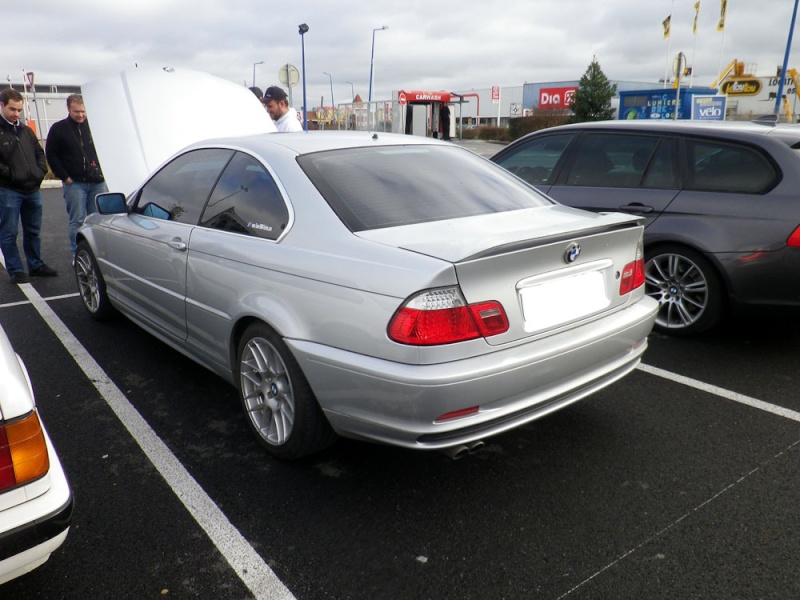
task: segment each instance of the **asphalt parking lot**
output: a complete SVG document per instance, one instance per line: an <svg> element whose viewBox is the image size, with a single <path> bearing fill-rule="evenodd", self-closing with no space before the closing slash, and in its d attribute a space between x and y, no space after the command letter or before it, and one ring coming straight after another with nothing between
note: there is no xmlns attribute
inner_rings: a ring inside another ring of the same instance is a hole
<svg viewBox="0 0 800 600"><path fill-rule="evenodd" d="M800 491L794 481L800 465L800 396L796 374L800 342L800 311L770 311L732 319L708 334L688 340L653 335L642 367L620 382L564 411L487 441L484 450L454 462L441 453L419 453L343 440L326 452L289 464L269 458L249 433L233 389L123 319L103 324L90 321L74 291L61 190L45 190L43 257L61 276L15 287L0 273L0 321L29 369L41 412L72 484L76 500L73 525L66 542L45 566L0 588L1 598L286 598L311 599L620 598L791 598L800 595L797 568Z"/></svg>

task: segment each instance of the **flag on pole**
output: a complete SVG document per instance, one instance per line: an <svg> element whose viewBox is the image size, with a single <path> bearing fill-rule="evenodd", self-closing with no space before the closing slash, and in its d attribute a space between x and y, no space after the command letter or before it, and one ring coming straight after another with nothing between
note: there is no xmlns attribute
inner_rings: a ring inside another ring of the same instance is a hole
<svg viewBox="0 0 800 600"><path fill-rule="evenodd" d="M724 30L726 11L727 0L721 0L720 13L720 19L717 26L717 31L722 31Z"/></svg>
<svg viewBox="0 0 800 600"><path fill-rule="evenodd" d="M697 23L699 14L700 4L701 4L699 0L694 4L694 7L696 12L693 23L693 35L696 35L697 29Z"/></svg>
<svg viewBox="0 0 800 600"><path fill-rule="evenodd" d="M671 15L669 15L662 23L664 32L663 34L663 38L665 39L669 38L670 34Z"/></svg>

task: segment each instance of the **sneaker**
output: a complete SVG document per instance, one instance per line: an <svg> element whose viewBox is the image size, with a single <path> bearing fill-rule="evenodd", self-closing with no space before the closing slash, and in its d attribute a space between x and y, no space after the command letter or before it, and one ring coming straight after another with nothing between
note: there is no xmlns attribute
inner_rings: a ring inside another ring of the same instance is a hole
<svg viewBox="0 0 800 600"><path fill-rule="evenodd" d="M19 271L21 272L16 272L10 275L10 279L12 284L30 283L29 275L23 271Z"/></svg>
<svg viewBox="0 0 800 600"><path fill-rule="evenodd" d="M30 277L53 277L58 275L58 272L44 263L36 269L30 270Z"/></svg>

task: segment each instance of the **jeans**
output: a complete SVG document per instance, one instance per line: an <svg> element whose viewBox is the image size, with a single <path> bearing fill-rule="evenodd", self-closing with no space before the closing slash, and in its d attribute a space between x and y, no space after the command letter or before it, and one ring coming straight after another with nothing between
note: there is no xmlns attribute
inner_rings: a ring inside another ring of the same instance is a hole
<svg viewBox="0 0 800 600"><path fill-rule="evenodd" d="M97 194L107 192L108 188L104 182L94 183L73 182L63 184L63 195L65 200L67 213L69 217L68 231L72 253L75 254L76 250L76 234L88 214L91 214L95 209L95 198Z"/></svg>
<svg viewBox="0 0 800 600"><path fill-rule="evenodd" d="M40 233L42 221L42 202L40 192L23 193L0 187L0 249L3 255L7 272L11 275L24 270L17 244L19 222L22 221L23 243L23 249L26 257L29 270L35 270L42 266L43 262L40 257Z"/></svg>

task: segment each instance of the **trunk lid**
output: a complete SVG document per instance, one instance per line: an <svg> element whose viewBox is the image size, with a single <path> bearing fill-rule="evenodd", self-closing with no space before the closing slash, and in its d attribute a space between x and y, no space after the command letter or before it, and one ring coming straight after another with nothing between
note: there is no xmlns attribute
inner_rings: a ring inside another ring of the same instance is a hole
<svg viewBox="0 0 800 600"><path fill-rule="evenodd" d="M549 206L442 222L436 222L357 233L359 236L441 259L454 264L459 284L468 303L496 300L503 305L509 320L509 329L506 333L488 338L487 343L498 345L575 326L601 314L614 311L640 300L644 294L644 286L624 295L620 295L620 280L625 267L636 260L636 252L643 235L642 220L618 213L592 214L558 205Z"/></svg>

